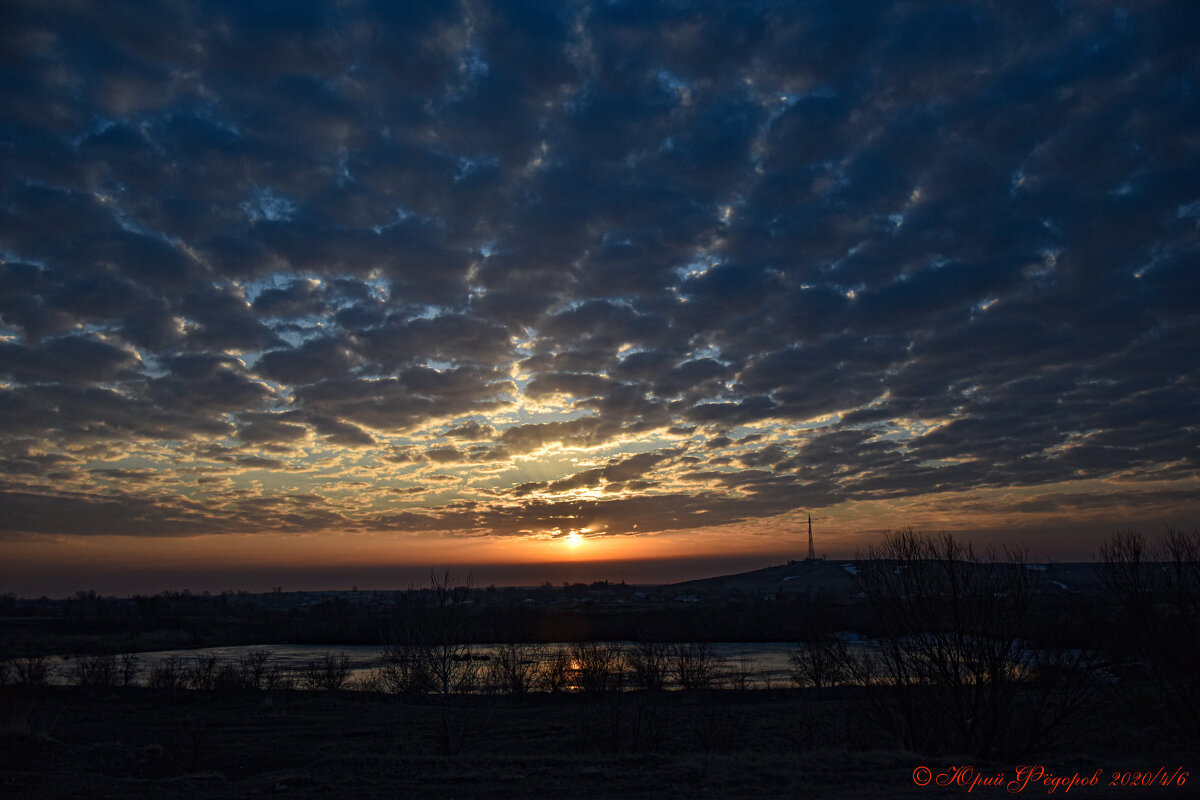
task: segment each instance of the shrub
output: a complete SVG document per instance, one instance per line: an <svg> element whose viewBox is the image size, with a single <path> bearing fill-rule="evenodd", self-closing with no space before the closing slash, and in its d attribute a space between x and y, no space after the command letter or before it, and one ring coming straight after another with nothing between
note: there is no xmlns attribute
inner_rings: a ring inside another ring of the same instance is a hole
<svg viewBox="0 0 1200 800"><path fill-rule="evenodd" d="M564 691L570 686L572 666L572 659L569 651L562 645L557 645L546 652L537 675L539 685L547 692L556 693Z"/></svg>
<svg viewBox="0 0 1200 800"><path fill-rule="evenodd" d="M295 688L296 679L293 673L285 669L277 663L273 663L268 665L265 669L262 680L262 687L268 690L290 690Z"/></svg>
<svg viewBox="0 0 1200 800"><path fill-rule="evenodd" d="M265 688L265 683L271 667L272 651L264 648L252 648L244 652L239 661L247 686L257 689Z"/></svg>
<svg viewBox="0 0 1200 800"><path fill-rule="evenodd" d="M212 678L212 689L220 691L230 691L251 688L255 688L241 662L240 661L222 660L216 666Z"/></svg>
<svg viewBox="0 0 1200 800"><path fill-rule="evenodd" d="M710 688L718 675L722 666L721 662L707 643L696 642L674 646L671 656L673 670L678 683L684 690L697 690Z"/></svg>
<svg viewBox="0 0 1200 800"><path fill-rule="evenodd" d="M163 659L150 670L148 681L149 687L163 689L182 689L188 684L189 676L185 661L181 656L168 656Z"/></svg>
<svg viewBox="0 0 1200 800"><path fill-rule="evenodd" d="M118 663L116 657L110 653L101 655L81 656L75 659L71 671L71 677L77 686L89 688L107 688L117 685L118 669Z"/></svg>
<svg viewBox="0 0 1200 800"><path fill-rule="evenodd" d="M216 655L209 654L195 657L191 668L186 674L186 682L189 687L196 690L212 690L215 686L218 663Z"/></svg>
<svg viewBox="0 0 1200 800"><path fill-rule="evenodd" d="M351 667L349 660L344 653L335 654L327 653L321 659L309 661L303 668L301 675L301 684L303 688L315 690L335 691L341 689L346 683L350 675Z"/></svg>
<svg viewBox="0 0 1200 800"><path fill-rule="evenodd" d="M846 666L849 655L844 641L836 638L827 642L806 643L799 646L789 654L792 681L798 686L804 688L820 688L836 685L844 681L847 676Z"/></svg>
<svg viewBox="0 0 1200 800"><path fill-rule="evenodd" d="M55 674L55 669L48 658L40 655L19 657L11 662L15 684L26 686L45 686Z"/></svg>
<svg viewBox="0 0 1200 800"><path fill-rule="evenodd" d="M578 642L573 649L576 684L585 694L598 695L607 691L620 690L624 675L624 662L622 653L616 645L592 642Z"/></svg>
<svg viewBox="0 0 1200 800"><path fill-rule="evenodd" d="M522 644L510 643L497 646L489 662L488 673L492 683L511 696L522 696L529 692L535 684L541 655L540 648Z"/></svg>
<svg viewBox="0 0 1200 800"><path fill-rule="evenodd" d="M664 688L670 667L670 650L666 645L654 642L640 642L628 653L628 659L633 678L636 684L646 691L659 691Z"/></svg>
<svg viewBox="0 0 1200 800"><path fill-rule="evenodd" d="M387 647L381 656L379 665L375 670L382 691L397 694L423 694L432 691L434 687L433 676L429 664L423 656L420 648L396 645Z"/></svg>
<svg viewBox="0 0 1200 800"><path fill-rule="evenodd" d="M746 691L751 688L753 677L757 670L757 663L749 659L741 659L727 666L723 675L723 683L726 688L737 691Z"/></svg>

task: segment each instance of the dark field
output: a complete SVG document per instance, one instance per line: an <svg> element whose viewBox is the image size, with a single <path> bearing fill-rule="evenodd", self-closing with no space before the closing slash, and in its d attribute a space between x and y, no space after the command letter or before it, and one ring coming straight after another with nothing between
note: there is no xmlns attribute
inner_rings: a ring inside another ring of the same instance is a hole
<svg viewBox="0 0 1200 800"><path fill-rule="evenodd" d="M853 688L611 694L603 697L534 694L518 700L497 696L405 698L361 692L210 692L119 689L97 692L70 687L43 687L35 691L6 687L3 693L5 727L0 752L0 796L17 798L308 797L657 797L854 798L919 797L966 791L965 787L916 787L913 769L926 764L936 774L954 765L971 765L987 776L1002 772L1011 780L1019 763L1041 764L1056 774L1110 772L1194 766L1194 753L1164 735L1155 717L1121 703L1101 704L1073 724L1055 748L1015 763L949 755L931 757L896 749L865 715ZM1180 788L1076 787L1070 796L1195 796L1195 782ZM1008 793L997 787L976 787L972 795L997 796ZM1030 785L1025 793L1040 797L1047 789Z"/></svg>
<svg viewBox="0 0 1200 800"><path fill-rule="evenodd" d="M433 574L428 590L382 595L218 597L171 595L122 601L86 595L59 602L9 600L0 627L0 798L297 797L599 797L898 798L969 792L973 795L1200 797L1200 534L1171 531L1156 551L1134 534L1119 534L1105 547L1103 563L1084 570L978 557L949 538L931 539L909 531L886 538L886 556L856 562L851 570L803 562L658 593L602 583L515 591L471 588ZM369 639L388 645L371 677L348 682L347 659L329 654L290 675L275 669L266 649L221 662L197 656L135 672L136 651L157 640L191 644L322 641L346 644ZM733 631L752 641L793 641L791 683L750 684L704 645ZM69 643L73 654L66 687L49 679L47 657ZM938 785L938 776L956 768L963 784ZM846 631L869 637L871 647L847 645ZM1022 789L1022 764L1040 769ZM1077 773L1097 785L1060 785ZM773 595L752 581L774 581Z"/></svg>

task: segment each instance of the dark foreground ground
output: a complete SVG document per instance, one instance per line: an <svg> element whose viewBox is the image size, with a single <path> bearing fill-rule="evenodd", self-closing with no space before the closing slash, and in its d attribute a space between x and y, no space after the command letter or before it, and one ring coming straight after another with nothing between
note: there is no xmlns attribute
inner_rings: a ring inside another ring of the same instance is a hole
<svg viewBox="0 0 1200 800"><path fill-rule="evenodd" d="M966 795L966 787L916 786L913 770L928 765L934 777L952 766L971 766L984 775L1015 778L1018 764L1039 764L1057 774L1102 772L1104 785L1115 771L1181 769L1196 777L1180 787L1074 787L1068 797L1115 796L1200 797L1200 764L1188 763L1195 755L1132 711L1100 706L1066 732L1050 752L1012 762L914 754L896 748L868 724L850 689L645 694L627 693L602 697L533 695L518 701L503 697L461 696L444 705L434 698L404 699L361 692L222 693L135 689L95 692L63 686L26 690L0 686L0 798L235 798L268 796L338 798L565 798L584 797L911 798ZM1002 787L976 786L969 796L1013 796ZM1019 795L1051 796L1044 785L1029 784Z"/></svg>

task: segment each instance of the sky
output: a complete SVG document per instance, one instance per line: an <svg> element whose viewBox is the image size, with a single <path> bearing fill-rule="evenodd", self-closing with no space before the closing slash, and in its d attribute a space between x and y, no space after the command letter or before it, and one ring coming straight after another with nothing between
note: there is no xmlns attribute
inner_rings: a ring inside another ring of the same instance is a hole
<svg viewBox="0 0 1200 800"><path fill-rule="evenodd" d="M1088 560L1114 531L1196 525L1200 508L1200 58L1200 3L1179 2L570 2L64 2L7 0L0 24L0 592L42 593L405 586L433 565L458 565L479 584L569 579L676 580L804 557L811 514L819 552L849 559L900 526L1027 548L1034 559Z"/></svg>

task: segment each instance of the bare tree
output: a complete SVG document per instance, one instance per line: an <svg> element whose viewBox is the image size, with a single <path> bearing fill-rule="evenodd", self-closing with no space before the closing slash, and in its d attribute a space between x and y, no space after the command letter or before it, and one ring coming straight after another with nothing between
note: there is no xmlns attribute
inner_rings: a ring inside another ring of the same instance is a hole
<svg viewBox="0 0 1200 800"><path fill-rule="evenodd" d="M294 688L296 683L294 674L275 661L268 664L264 672L263 677L262 688L269 690L290 690Z"/></svg>
<svg viewBox="0 0 1200 800"><path fill-rule="evenodd" d="M841 684L847 677L847 665L850 655L844 640L835 637L828 641L803 643L789 654L792 681L799 687L821 688Z"/></svg>
<svg viewBox="0 0 1200 800"><path fill-rule="evenodd" d="M416 607L409 623L408 640L430 677L433 691L441 695L469 692L477 686L480 675L473 647L467 603L469 599L471 578L467 577L465 583L457 585L449 568L439 572L431 569L429 592L432 602L427 607Z"/></svg>
<svg viewBox="0 0 1200 800"><path fill-rule="evenodd" d="M265 681L270 668L270 664L273 654L271 650L264 648L252 648L245 651L239 660L240 665L247 683L251 688L258 689L265 688Z"/></svg>
<svg viewBox="0 0 1200 800"><path fill-rule="evenodd" d="M212 690L215 686L218 663L217 657L212 654L195 656L192 668L188 671L187 684L190 688L198 690Z"/></svg>
<svg viewBox="0 0 1200 800"><path fill-rule="evenodd" d="M640 642L634 646L627 656L635 684L648 691L660 691L664 688L670 669L670 650L666 645L656 642Z"/></svg>
<svg viewBox="0 0 1200 800"><path fill-rule="evenodd" d="M120 656L121 664L121 680L123 686L128 687L135 685L142 670L140 657L135 653L125 653Z"/></svg>
<svg viewBox="0 0 1200 800"><path fill-rule="evenodd" d="M149 686L153 688L172 689L185 688L188 682L188 671L182 657L176 656L169 656L164 658L150 670L148 681Z"/></svg>
<svg viewBox="0 0 1200 800"><path fill-rule="evenodd" d="M1138 657L1151 669L1151 677L1170 722L1177 732L1194 739L1200 737L1200 531L1187 532L1169 526L1157 547L1150 548L1140 534L1130 531L1117 533L1101 547L1102 577L1106 589L1115 600L1121 627Z"/></svg>
<svg viewBox="0 0 1200 800"><path fill-rule="evenodd" d="M111 654L97 654L77 657L71 670L71 677L77 686L91 688L107 688L115 686L117 682L118 671L117 658Z"/></svg>
<svg viewBox="0 0 1200 800"><path fill-rule="evenodd" d="M301 687L314 690L336 691L343 688L349 678L351 670L351 665L345 653L326 653L321 659L313 660L305 664L301 674Z"/></svg>
<svg viewBox="0 0 1200 800"><path fill-rule="evenodd" d="M572 649L574 660L576 682L582 692L586 694L597 696L609 691L620 690L624 675L624 659L620 648L616 644L593 642L577 642Z"/></svg>
<svg viewBox="0 0 1200 800"><path fill-rule="evenodd" d="M470 720L452 703L453 695L471 692L478 687L480 679L479 662L472 643L474 639L469 610L471 576L459 585L448 567L440 572L431 569L429 588L423 592L411 591L403 642L390 650L390 659L384 663L399 682L392 685L411 687L412 691L428 691L438 696L437 739L441 752L448 756L458 751L470 730ZM428 685L427 690L419 688L422 684Z"/></svg>
<svg viewBox="0 0 1200 800"><path fill-rule="evenodd" d="M538 675L538 669L543 657L541 648L527 644L507 643L495 647L490 660L488 672L492 683L511 696L518 697L527 694L535 685Z"/></svg>
<svg viewBox="0 0 1200 800"><path fill-rule="evenodd" d="M563 645L559 644L550 649L545 653L538 675L538 682L545 691L555 694L566 690L570 684L572 665L571 653Z"/></svg>
<svg viewBox="0 0 1200 800"><path fill-rule="evenodd" d="M856 681L870 685L874 711L910 749L929 751L968 752L982 755L1019 754L1043 743L1078 711L1088 695L1087 666L1081 655L1059 654L1049 659L1023 641L1037 615L1040 601L1037 572L1026 568L1021 553L988 551L983 557L951 536L927 537L909 529L887 534L860 566L857 582L879 636L876 649L864 658L844 658L843 667Z"/></svg>
<svg viewBox="0 0 1200 800"><path fill-rule="evenodd" d="M677 645L672 649L671 656L672 667L679 686L686 690L710 689L723 668L723 662L706 642L693 642Z"/></svg>
<svg viewBox="0 0 1200 800"><path fill-rule="evenodd" d="M26 686L43 686L49 683L56 673L55 667L46 656L38 655L30 655L13 659L11 663L15 684Z"/></svg>
<svg viewBox="0 0 1200 800"><path fill-rule="evenodd" d="M376 671L383 691L396 694L424 694L432 691L434 686L433 674L421 648L405 644L394 644L385 648L380 658L380 664Z"/></svg>

